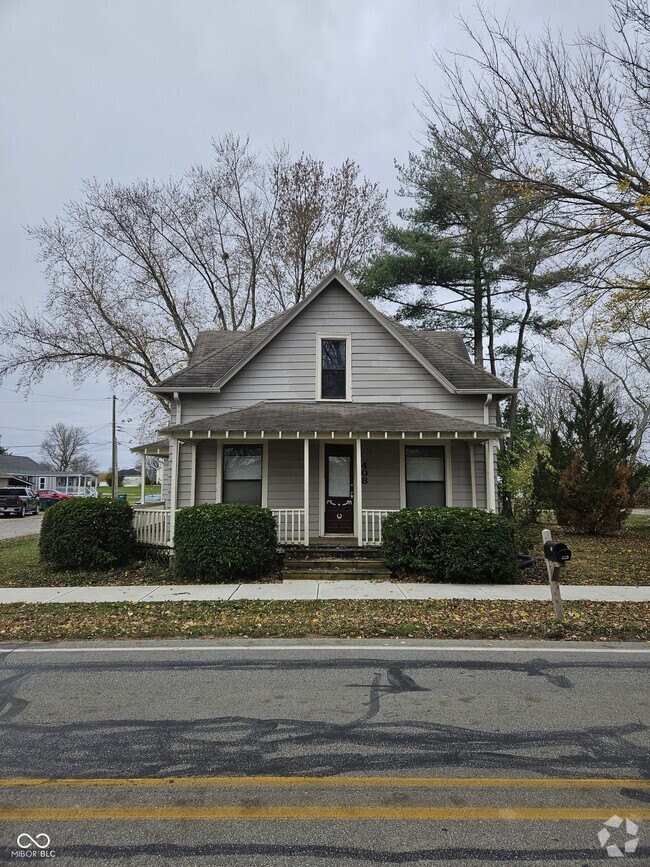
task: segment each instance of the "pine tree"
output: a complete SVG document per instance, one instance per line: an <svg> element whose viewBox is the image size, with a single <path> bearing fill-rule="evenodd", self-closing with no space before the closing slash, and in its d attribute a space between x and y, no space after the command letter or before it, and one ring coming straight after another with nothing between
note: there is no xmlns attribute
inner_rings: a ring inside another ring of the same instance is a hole
<svg viewBox="0 0 650 867"><path fill-rule="evenodd" d="M606 395L603 383L599 382L596 386L585 376L581 390L571 401L571 413L561 413L559 427L552 431L547 482L549 486L558 523L565 529L600 535L617 531L630 511L634 493L642 480L642 474L633 462L632 423L620 417L614 400Z"/></svg>

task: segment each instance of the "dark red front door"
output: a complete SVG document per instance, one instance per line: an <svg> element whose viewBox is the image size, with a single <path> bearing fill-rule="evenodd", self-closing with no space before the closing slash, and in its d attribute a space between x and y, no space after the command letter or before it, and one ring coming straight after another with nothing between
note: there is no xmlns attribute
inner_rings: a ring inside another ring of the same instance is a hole
<svg viewBox="0 0 650 867"><path fill-rule="evenodd" d="M354 533L353 480L353 447L348 445L341 445L325 444L325 534L350 534Z"/></svg>

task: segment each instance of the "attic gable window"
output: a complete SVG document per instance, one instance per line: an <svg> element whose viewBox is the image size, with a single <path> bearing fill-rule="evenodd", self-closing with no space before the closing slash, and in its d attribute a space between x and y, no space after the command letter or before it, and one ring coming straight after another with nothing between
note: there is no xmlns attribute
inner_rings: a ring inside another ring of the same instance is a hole
<svg viewBox="0 0 650 867"><path fill-rule="evenodd" d="M349 398L349 338L320 337L320 399L336 399L345 400Z"/></svg>

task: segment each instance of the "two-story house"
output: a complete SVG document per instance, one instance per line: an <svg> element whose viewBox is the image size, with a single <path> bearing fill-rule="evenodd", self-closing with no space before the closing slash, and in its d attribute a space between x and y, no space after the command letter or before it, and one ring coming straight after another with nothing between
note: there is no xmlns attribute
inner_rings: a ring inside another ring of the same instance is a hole
<svg viewBox="0 0 650 867"><path fill-rule="evenodd" d="M496 510L495 457L498 440L508 432L496 426L496 402L514 391L507 384L472 363L459 333L411 330L376 310L339 272L333 272L299 304L250 331L201 331L189 365L150 390L166 396L172 404L171 424L159 432L169 441L168 471L163 487L172 535L176 509L202 502L251 502L270 508L277 518L279 542L306 544L340 538L359 545L380 543L382 518L390 511L422 505L472 506ZM165 444L156 443L152 449L165 454Z"/></svg>

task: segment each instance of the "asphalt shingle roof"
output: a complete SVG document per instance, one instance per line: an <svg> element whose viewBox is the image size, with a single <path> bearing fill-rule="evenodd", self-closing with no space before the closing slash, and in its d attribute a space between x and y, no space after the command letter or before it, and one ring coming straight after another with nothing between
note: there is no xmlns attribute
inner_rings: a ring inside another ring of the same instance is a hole
<svg viewBox="0 0 650 867"><path fill-rule="evenodd" d="M282 320L292 317L295 307L277 315L251 331L226 331L212 330L199 332L189 366L172 375L159 384L158 388L200 388L216 386L238 364L266 339L272 331L282 324ZM493 390L501 391L510 387L506 383L472 363L460 332L419 330L409 328L375 310L380 320L400 334L422 358L442 374L454 388L489 392ZM301 304L305 305L310 300L308 296Z"/></svg>
<svg viewBox="0 0 650 867"><path fill-rule="evenodd" d="M264 401L249 407L171 426L161 430L161 433L188 432L205 432L222 433L226 431L305 432L327 432L346 433L350 431L361 432L420 432L463 433L474 432L496 436L503 433L503 429L418 408L402 403L343 403L312 401Z"/></svg>
<svg viewBox="0 0 650 867"><path fill-rule="evenodd" d="M28 476L50 474L53 472L48 470L29 457L23 456L4 454L0 454L0 475L6 476L10 476L14 475L19 476L24 475Z"/></svg>

